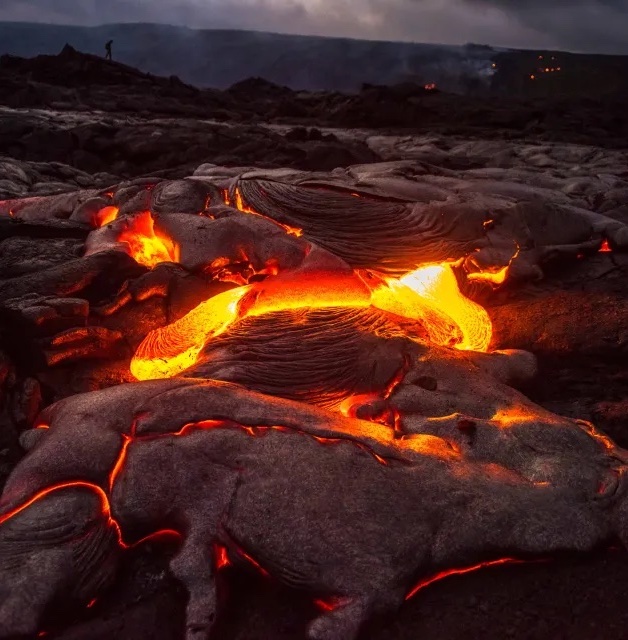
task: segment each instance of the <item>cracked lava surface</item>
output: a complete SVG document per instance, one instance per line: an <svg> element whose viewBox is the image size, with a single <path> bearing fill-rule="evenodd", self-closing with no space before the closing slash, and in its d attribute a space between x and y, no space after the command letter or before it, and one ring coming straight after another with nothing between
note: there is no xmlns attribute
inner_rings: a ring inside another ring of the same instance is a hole
<svg viewBox="0 0 628 640"><path fill-rule="evenodd" d="M20 277L0 293L8 324L22 329L32 357L57 393L21 437L28 453L9 476L0 501L0 638L39 633L49 606L60 598L88 608L113 582L127 549L164 536L178 541L170 571L187 588L186 639L210 638L217 614L216 575L228 565L245 565L271 579L309 592L319 611L306 630L310 640L351 640L374 615L392 612L429 584L444 577L502 563L533 561L566 551L585 552L626 538L628 509L625 492L627 453L585 421L560 416L533 403L515 388L536 375L535 357L527 351L495 347L495 331L485 301L538 278L553 260L624 252L628 247L628 228L618 221L574 207L531 212L512 202L464 197L458 190L445 200L412 199L388 167L373 167L369 175L312 175L297 171L242 172L220 168L182 180L141 183L78 196L69 224L63 197L3 202L0 207L18 225L38 225L84 233L80 258ZM80 393L61 393L59 370L84 370L91 384ZM106 374L95 362L113 363Z"/></svg>

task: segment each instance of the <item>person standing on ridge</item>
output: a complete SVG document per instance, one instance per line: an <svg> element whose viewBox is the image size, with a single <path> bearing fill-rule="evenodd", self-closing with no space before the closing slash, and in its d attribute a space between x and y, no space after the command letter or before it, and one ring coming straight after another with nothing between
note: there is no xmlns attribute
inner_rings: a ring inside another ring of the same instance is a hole
<svg viewBox="0 0 628 640"><path fill-rule="evenodd" d="M106 54L105 59L108 60L112 60L112 46L113 40L109 40L106 44L105 46Z"/></svg>

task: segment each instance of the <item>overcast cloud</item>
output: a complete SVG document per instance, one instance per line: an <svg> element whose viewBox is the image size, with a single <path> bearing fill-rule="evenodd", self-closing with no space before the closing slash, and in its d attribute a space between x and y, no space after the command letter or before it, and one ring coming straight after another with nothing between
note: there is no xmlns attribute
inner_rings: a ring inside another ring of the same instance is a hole
<svg viewBox="0 0 628 640"><path fill-rule="evenodd" d="M427 42L457 43L476 42L499 46L559 48L577 51L628 53L628 0L23 0L0 0L0 21L29 21L92 25L116 22L162 22L200 28L240 28L279 32Z"/></svg>

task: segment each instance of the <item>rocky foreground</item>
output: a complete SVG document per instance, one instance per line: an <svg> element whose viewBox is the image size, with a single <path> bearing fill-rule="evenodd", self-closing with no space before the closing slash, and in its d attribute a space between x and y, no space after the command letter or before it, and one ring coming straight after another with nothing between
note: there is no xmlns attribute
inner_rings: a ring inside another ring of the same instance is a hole
<svg viewBox="0 0 628 640"><path fill-rule="evenodd" d="M165 83L112 64L111 87L69 88L70 80L35 74L26 86L16 79L18 63L0 66L24 91L3 94L0 175L0 302L2 309L2 420L0 432L0 477L2 482L23 454L17 438L43 407L63 397L128 380L128 361L141 338L140 321L161 325L192 307L207 291L204 275L190 263L178 292L137 301L136 315L108 321L98 314L104 291L114 297L117 287L144 277L149 270L128 259L111 261L101 252L84 259L88 238L105 232L99 212L114 206L122 217L149 209L158 221L160 214L201 214L223 204L222 187L239 178L243 189L264 181L307 188L354 189L376 209L414 205L429 211L457 212L462 222L480 216L490 223L484 266L509 266L513 277L501 287L469 287L467 294L486 306L494 327L493 348L526 349L537 355L541 373L523 389L534 402L565 416L590 420L622 446L628 448L625 357L628 351L627 279L628 160L621 116L604 114L591 105L567 112L572 125L552 127L549 112L542 112L517 132L517 110L503 103L474 113L474 126L465 121L466 106L452 113L454 99L433 94L389 99L392 90L369 89L381 97L374 103L344 98L360 107L336 119L325 100L326 118L310 106L322 97L303 96L258 83L241 86L219 96L223 117L197 102L211 95L172 82L174 112L147 113L156 103L141 96L167 94ZM372 623L363 640L426 638L575 638L620 640L628 627L624 595L628 557L623 550L603 551L597 554L492 568L435 583L407 603L396 618ZM131 553L116 589L79 615L56 611L46 636L67 640L108 638L176 640L181 637L187 595L148 547ZM228 567L224 575L226 599L216 632L219 638L288 640L303 637L306 623L315 615L311 598ZM440 105L442 124L430 132L393 130L399 123L390 121L383 130L369 130L368 118L381 117L393 103L412 114L407 124ZM82 260L100 279L95 290L90 283L56 279L62 303L47 304L49 274L70 273L75 260ZM99 327L73 354L50 340L76 323ZM296 115L269 115L278 104L293 106L301 101L313 110L296 122L285 122ZM89 69L103 61L65 51L67 69ZM246 95L255 86L255 105L269 105L259 124L251 125ZM574 120L599 119L597 130L572 131ZM32 63L23 61L20 74L34 73ZM517 238L517 247L504 244L510 237ZM115 93L125 83L132 91ZM49 90L62 99L51 102ZM499 112L514 120L499 121Z"/></svg>

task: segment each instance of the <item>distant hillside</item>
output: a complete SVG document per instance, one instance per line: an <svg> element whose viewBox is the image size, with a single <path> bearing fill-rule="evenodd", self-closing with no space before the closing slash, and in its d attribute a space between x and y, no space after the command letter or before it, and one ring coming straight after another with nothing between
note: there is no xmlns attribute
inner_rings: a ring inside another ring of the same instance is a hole
<svg viewBox="0 0 628 640"><path fill-rule="evenodd" d="M121 24L90 27L0 22L0 53L24 57L59 53L66 43L83 52L103 56L105 43L112 38L114 60L155 75L179 77L182 81L200 87L226 88L247 78L257 77L294 90L358 92L363 84L390 85L411 82L419 85L436 84L442 91L473 95L499 95L532 98L602 95L628 95L628 56L577 54L561 52L504 50L481 45L450 46L287 35L235 30L199 30L167 25L145 24Z"/></svg>
<svg viewBox="0 0 628 640"><path fill-rule="evenodd" d="M466 92L470 85L481 83L487 87L493 72L492 63L496 51L488 47L470 45L465 47L283 35L248 31L198 30L175 26L148 24L125 24L85 27L21 23L0 23L0 55L6 53L26 57L42 54L57 54L67 42L77 50L104 56L104 43L113 38L113 53L116 60L148 72L165 76L176 75L185 82L204 87L225 88L248 77L260 77L292 89L355 91L364 83L389 85L401 82L436 83L444 90Z"/></svg>

